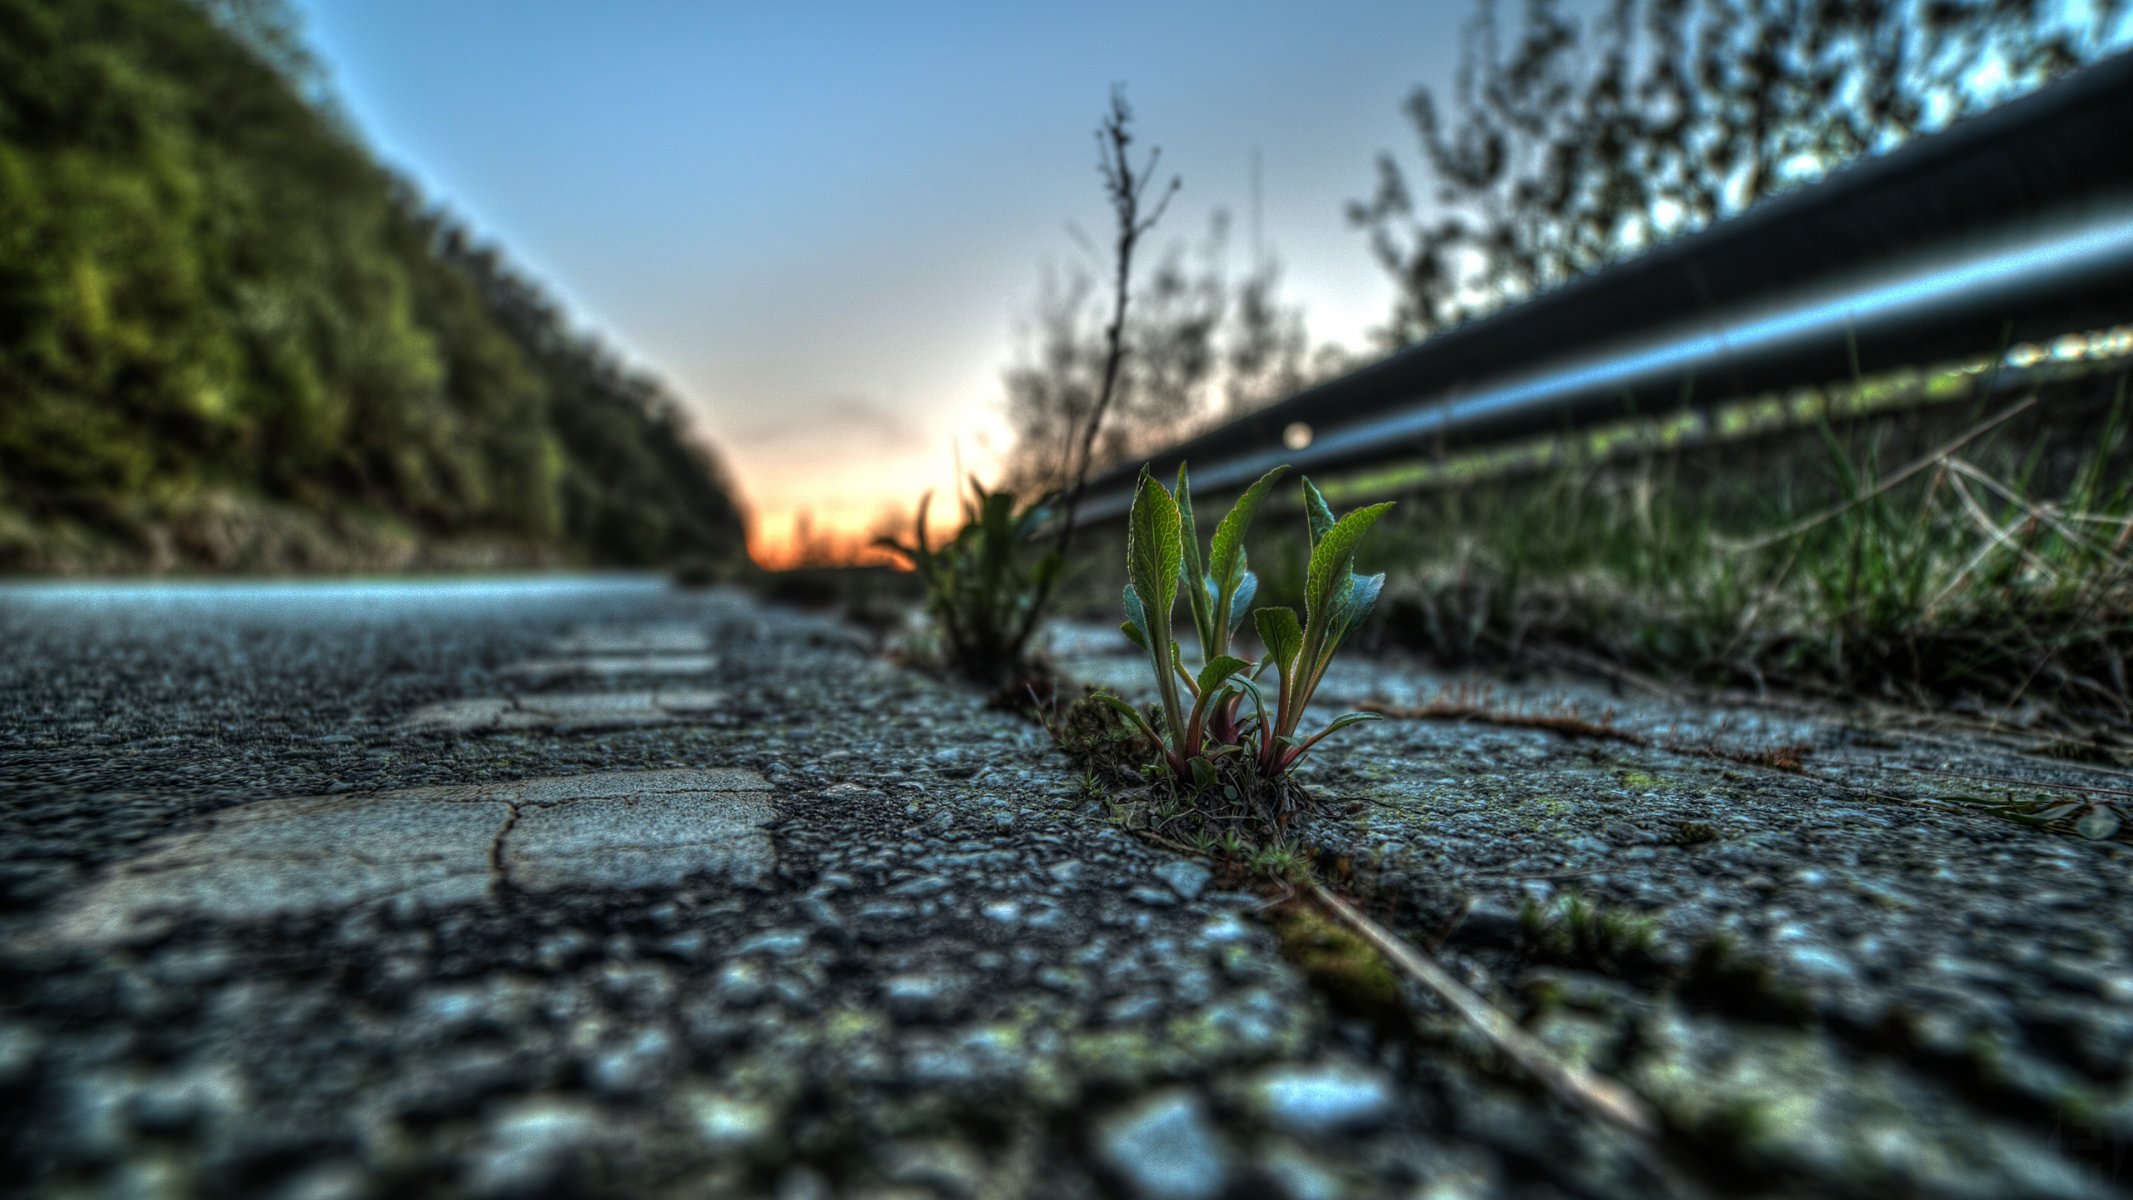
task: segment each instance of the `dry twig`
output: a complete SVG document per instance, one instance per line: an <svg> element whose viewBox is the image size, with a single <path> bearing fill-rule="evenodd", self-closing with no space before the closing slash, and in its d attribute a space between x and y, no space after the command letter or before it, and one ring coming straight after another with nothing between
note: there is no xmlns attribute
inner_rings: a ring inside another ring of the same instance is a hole
<svg viewBox="0 0 2133 1200"><path fill-rule="evenodd" d="M1567 1103L1644 1139L1656 1138L1659 1128L1655 1115L1641 1099L1616 1082L1558 1060L1543 1044L1457 980L1433 960L1313 881L1307 885L1309 893L1328 913L1351 928L1399 970L1440 997L1517 1066Z"/></svg>

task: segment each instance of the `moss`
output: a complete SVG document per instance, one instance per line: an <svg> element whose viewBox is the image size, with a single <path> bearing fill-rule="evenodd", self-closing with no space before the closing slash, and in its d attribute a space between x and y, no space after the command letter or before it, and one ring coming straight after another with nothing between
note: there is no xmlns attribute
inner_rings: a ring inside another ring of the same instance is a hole
<svg viewBox="0 0 2133 1200"><path fill-rule="evenodd" d="M1359 936L1337 924L1309 905L1294 903L1275 911L1276 932L1284 955L1340 1008L1383 1023L1404 1015L1397 975L1380 954Z"/></svg>
<svg viewBox="0 0 2133 1200"><path fill-rule="evenodd" d="M1684 847L1708 844L1720 840L1720 835L1714 827L1706 823L1690 821L1676 822L1672 843Z"/></svg>
<svg viewBox="0 0 2133 1200"><path fill-rule="evenodd" d="M1735 1015L1789 1025L1804 1024L1812 1009L1803 991L1781 979L1767 961L1745 955L1732 938L1718 934L1701 945L1676 984L1677 995L1693 1006L1729 1012Z"/></svg>

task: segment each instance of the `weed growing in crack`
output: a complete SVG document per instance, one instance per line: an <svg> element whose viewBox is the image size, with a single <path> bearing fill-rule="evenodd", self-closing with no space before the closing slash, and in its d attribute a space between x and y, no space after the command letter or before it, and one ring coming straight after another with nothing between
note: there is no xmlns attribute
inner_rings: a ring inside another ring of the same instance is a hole
<svg viewBox="0 0 2133 1200"><path fill-rule="evenodd" d="M1304 713L1339 645L1370 615L1385 577L1359 575L1352 570L1359 541L1391 504L1371 505L1336 518L1309 479L1302 481L1310 544L1302 620L1286 606L1250 610L1259 585L1248 565L1243 540L1257 507L1286 468L1276 468L1251 485L1219 523L1203 556L1193 519L1188 471L1181 465L1174 492L1143 471L1129 517L1124 632L1150 656L1161 706L1147 714L1118 697L1098 693L1095 698L1121 716L1158 755L1152 772L1190 800L1189 812L1204 823L1284 826L1303 801L1288 772L1323 738L1346 725L1377 718L1373 713L1347 713L1311 734L1301 730ZM1189 669L1172 621L1182 592L1200 651L1197 670ZM1249 612L1266 653L1256 663L1231 653L1234 636ZM1272 670L1272 704L1260 681Z"/></svg>
<svg viewBox="0 0 2133 1200"><path fill-rule="evenodd" d="M1536 955L1547 960L1617 976L1642 972L1655 965L1652 953L1658 927L1651 919L1569 894L1550 906L1542 906L1529 901L1521 907L1520 924L1528 943Z"/></svg>
<svg viewBox="0 0 2133 1200"><path fill-rule="evenodd" d="M973 681L998 686L1023 669L1026 649L1058 582L1063 559L1056 547L1032 555L1027 548L1052 512L1044 499L1017 509L1012 495L988 491L973 477L970 498L964 502L964 527L951 539L935 548L928 540L925 500L921 501L909 544L886 536L874 544L904 559L923 578L927 593L926 605L942 636L948 666Z"/></svg>

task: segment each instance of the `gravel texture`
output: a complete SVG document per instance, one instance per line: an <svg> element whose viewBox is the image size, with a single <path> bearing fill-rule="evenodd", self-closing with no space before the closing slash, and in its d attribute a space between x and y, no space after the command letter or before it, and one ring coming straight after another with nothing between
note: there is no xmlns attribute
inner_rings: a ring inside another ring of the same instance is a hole
<svg viewBox="0 0 2133 1200"><path fill-rule="evenodd" d="M877 655L864 635L827 619L635 580L0 589L0 883L2 1179L37 1195L1211 1196L2108 1195L2125 1186L2128 851L2011 825L1971 807L1922 802L1894 757L1819 717L1617 706L1669 744L1719 736L1816 742L1808 774L1533 730L1395 721L1360 730L1307 777L1327 805L1302 831L1321 869L1568 1055L1617 1076L1666 1114L1667 1138L1647 1148L1543 1097L1420 995L1371 1008L1369 962L1344 985L1283 940L1236 875L1144 845L1112 824L1041 730ZM426 707L476 701L564 717L459 727L410 721ZM1568 892L1652 919L1648 945L1598 917L1568 935ZM1432 685L1393 666L1364 664L1341 686L1401 701ZM1126 662L1087 636L1076 661L1092 677ZM716 693L647 718L630 697ZM412 869L452 863L442 894Z"/></svg>
<svg viewBox="0 0 2133 1200"><path fill-rule="evenodd" d="M2133 788L2128 772L2024 753L2027 739L1956 722L1865 711L1730 705L1560 681L1521 685L1445 677L1393 659L1348 658L1327 676L1319 720L1361 703L1466 710L1466 719L1393 719L1348 728L1326 743L1303 777L1326 804L1294 831L1321 869L1339 876L1388 924L1424 946L1567 1057L1633 1086L1724 1182L1735 1170L1757 1186L1866 1194L1976 1196L2121 1194L2133 1173L2133 845L2014 823L1971 801L1982 794L2090 800ZM1147 700L1145 661L1123 639L1077 629L1068 674Z"/></svg>

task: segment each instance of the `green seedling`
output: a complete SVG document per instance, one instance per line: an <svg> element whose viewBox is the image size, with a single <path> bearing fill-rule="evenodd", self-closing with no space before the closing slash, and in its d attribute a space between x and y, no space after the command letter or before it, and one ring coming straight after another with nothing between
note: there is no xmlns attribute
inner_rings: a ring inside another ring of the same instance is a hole
<svg viewBox="0 0 2133 1200"><path fill-rule="evenodd" d="M1307 737L1299 732L1304 713L1339 644L1367 617L1383 587L1384 576L1361 576L1352 571L1358 542L1391 504L1372 505L1336 519L1315 485L1302 481L1311 549L1302 622L1290 608L1265 608L1251 615L1267 653L1255 663L1231 652L1233 639L1257 593L1257 579L1249 569L1242 540L1262 499L1286 468L1271 470L1252 485L1221 520L1203 556L1192 517L1189 476L1181 465L1174 492L1143 471L1129 517L1124 633L1149 655L1160 695L1160 727L1118 697L1099 697L1128 718L1158 751L1171 777L1203 790L1237 785L1222 778L1238 766L1263 779L1279 779L1326 734L1376 715L1349 712ZM1200 652L1197 670L1189 669L1172 625L1179 592L1185 595ZM1271 668L1277 684L1271 710L1258 680ZM1239 716L1247 699L1253 714Z"/></svg>
<svg viewBox="0 0 2133 1200"><path fill-rule="evenodd" d="M1026 667L1026 648L1045 611L1061 575L1062 558L1055 548L1033 556L1025 549L1051 514L1050 496L1016 510L1013 495L988 491L973 477L970 482L972 496L964 502L964 524L955 537L936 549L928 543L926 498L921 500L910 544L884 536L874 544L903 558L919 574L927 589L927 609L943 636L949 666L971 680L990 685L1004 684Z"/></svg>

